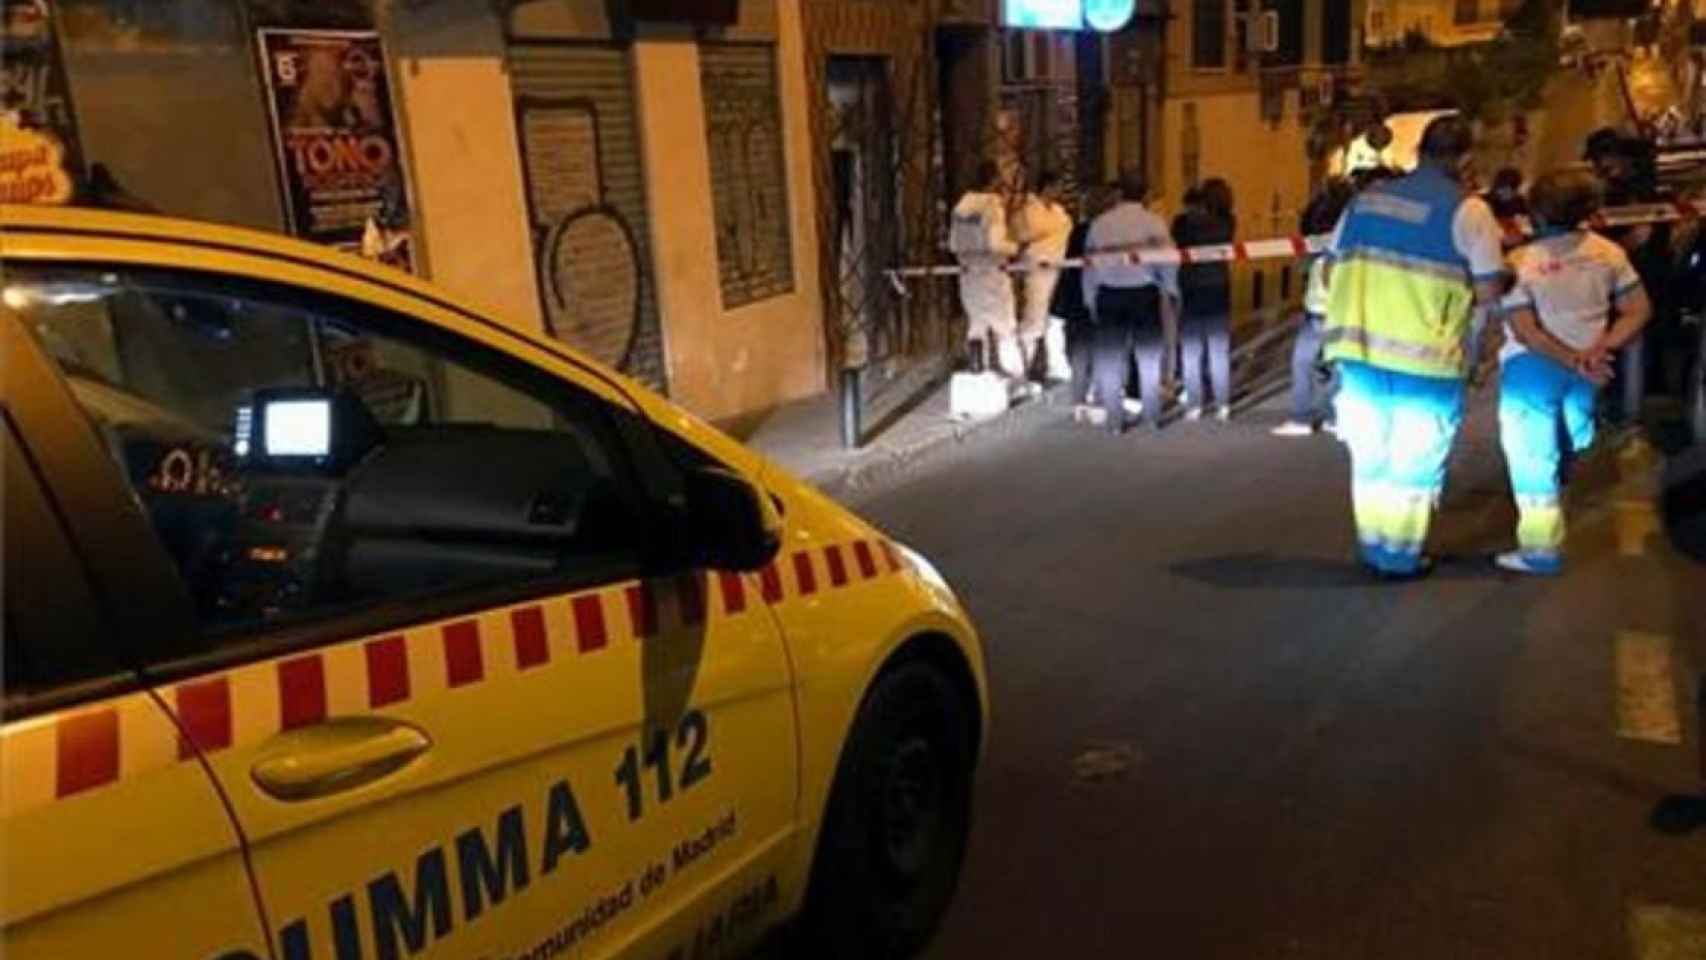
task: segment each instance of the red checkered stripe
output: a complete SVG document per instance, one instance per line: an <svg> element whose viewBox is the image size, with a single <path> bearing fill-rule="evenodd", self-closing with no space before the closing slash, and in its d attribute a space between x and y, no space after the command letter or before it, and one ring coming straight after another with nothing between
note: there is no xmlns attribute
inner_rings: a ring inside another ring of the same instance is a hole
<svg viewBox="0 0 1706 960"><path fill-rule="evenodd" d="M0 812L9 815L162 769L193 757L196 748L210 754L336 717L377 712L429 695L442 694L583 657L721 617L739 616L760 602L775 604L854 587L906 569L898 550L886 540L863 539L782 553L757 574L713 573L678 577L666 583L637 581L527 603L242 666L176 683L159 691L177 715L182 731L173 731L147 693L140 692L12 724L0 731Z"/></svg>

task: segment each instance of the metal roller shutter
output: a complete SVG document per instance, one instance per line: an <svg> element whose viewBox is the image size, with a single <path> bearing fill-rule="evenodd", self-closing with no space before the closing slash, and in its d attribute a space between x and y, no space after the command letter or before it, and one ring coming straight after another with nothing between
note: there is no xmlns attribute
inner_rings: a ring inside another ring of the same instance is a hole
<svg viewBox="0 0 1706 960"><path fill-rule="evenodd" d="M706 120L722 302L727 309L791 292L794 287L787 185L775 46L771 44L700 42L699 53Z"/></svg>
<svg viewBox="0 0 1706 960"><path fill-rule="evenodd" d="M542 301L551 334L661 391L667 386L649 238L649 223L631 63L626 45L595 43L511 43L508 55Z"/></svg>

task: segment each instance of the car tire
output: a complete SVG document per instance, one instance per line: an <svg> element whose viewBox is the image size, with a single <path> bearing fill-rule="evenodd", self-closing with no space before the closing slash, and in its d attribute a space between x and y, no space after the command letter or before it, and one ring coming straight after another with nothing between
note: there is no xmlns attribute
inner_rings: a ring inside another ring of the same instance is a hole
<svg viewBox="0 0 1706 960"><path fill-rule="evenodd" d="M966 848L974 758L971 705L950 678L928 663L911 661L881 673L862 704L841 756L819 839L805 910L797 932L804 943L800 955L831 958L905 958L919 952L935 931L953 895Z"/></svg>

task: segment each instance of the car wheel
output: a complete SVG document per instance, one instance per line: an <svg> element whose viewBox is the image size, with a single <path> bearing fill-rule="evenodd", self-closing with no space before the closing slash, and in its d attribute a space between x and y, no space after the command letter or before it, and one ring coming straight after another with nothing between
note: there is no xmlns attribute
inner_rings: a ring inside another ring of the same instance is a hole
<svg viewBox="0 0 1706 960"><path fill-rule="evenodd" d="M900 958L915 954L933 934L953 895L965 849L969 822L973 752L970 706L954 683L932 666L916 661L881 674L862 704L839 764L818 845L801 933L814 957Z"/></svg>

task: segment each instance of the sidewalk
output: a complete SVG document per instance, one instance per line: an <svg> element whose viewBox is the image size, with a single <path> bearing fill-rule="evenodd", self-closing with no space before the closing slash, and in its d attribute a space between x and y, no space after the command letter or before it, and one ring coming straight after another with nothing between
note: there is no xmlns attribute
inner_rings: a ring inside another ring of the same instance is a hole
<svg viewBox="0 0 1706 960"><path fill-rule="evenodd" d="M989 434L1008 434L1046 421L1051 416L1064 416L1064 387L1020 403L1001 415L974 421L950 420L948 385L944 382L930 391L919 403L886 426L857 451L841 447L839 399L834 392L779 407L758 420L730 429L736 437L832 496L840 497L889 479L927 457L977 437Z"/></svg>

